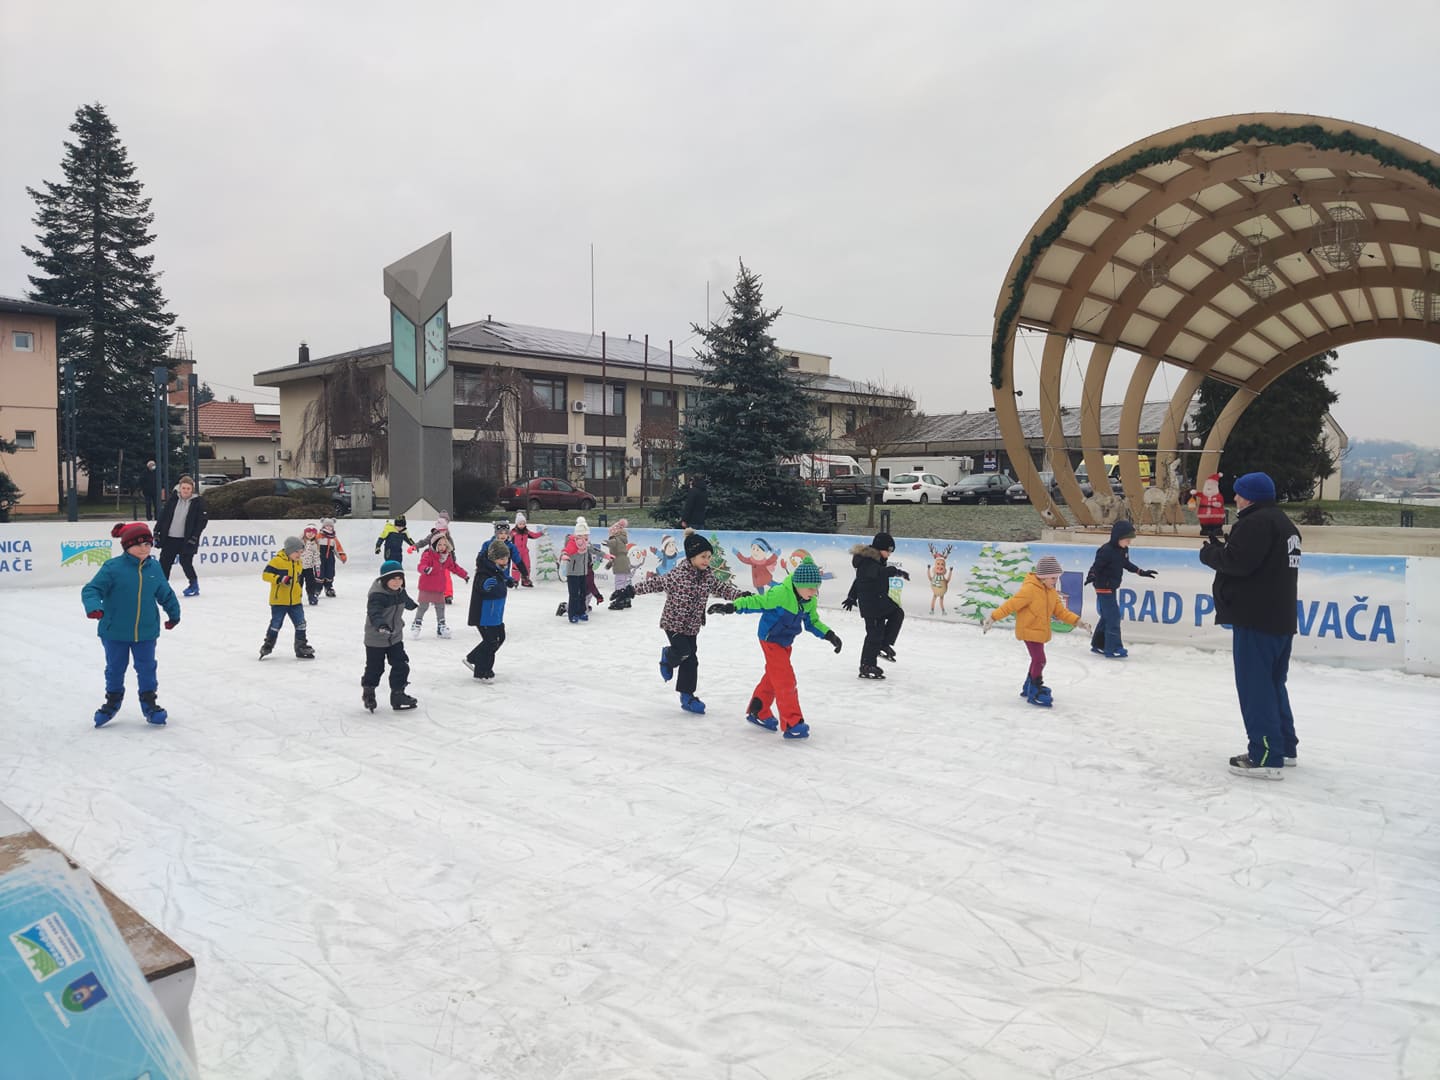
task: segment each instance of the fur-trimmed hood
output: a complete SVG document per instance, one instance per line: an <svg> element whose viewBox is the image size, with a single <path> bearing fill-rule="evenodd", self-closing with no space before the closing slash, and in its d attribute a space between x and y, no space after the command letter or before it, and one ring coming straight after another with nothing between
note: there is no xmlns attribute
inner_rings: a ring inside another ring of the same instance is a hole
<svg viewBox="0 0 1440 1080"><path fill-rule="evenodd" d="M854 558L854 565L858 567L860 559L867 559L884 562L888 558L870 544L858 544L851 548L851 553Z"/></svg>

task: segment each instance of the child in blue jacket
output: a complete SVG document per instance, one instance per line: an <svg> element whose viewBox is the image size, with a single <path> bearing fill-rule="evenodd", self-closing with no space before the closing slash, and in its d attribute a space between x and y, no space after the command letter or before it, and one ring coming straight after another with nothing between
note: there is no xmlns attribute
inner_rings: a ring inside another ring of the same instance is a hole
<svg viewBox="0 0 1440 1080"><path fill-rule="evenodd" d="M168 712L157 704L157 665L155 654L161 624L156 608L161 606L168 617L163 626L171 630L180 622L181 607L158 562L150 556L155 538L145 523L115 524L111 535L120 539L123 555L109 559L81 591L87 617L100 621L97 631L105 650L105 703L94 713L94 725L101 728L115 716L124 697L125 674L133 658L142 712L147 722L157 726L166 724Z"/></svg>
<svg viewBox="0 0 1440 1080"><path fill-rule="evenodd" d="M1119 605L1115 594L1121 583L1126 570L1146 578L1156 577L1156 570L1143 570L1129 561L1128 549L1136 533L1133 523L1122 519L1112 525L1111 540L1097 549L1094 561L1084 582L1094 585L1097 596L1098 617L1091 643L1091 651L1109 658L1125 658L1129 652L1122 646Z"/></svg>
<svg viewBox="0 0 1440 1080"><path fill-rule="evenodd" d="M471 594L467 624L478 627L482 640L463 660L476 679L486 680L494 678L494 661L497 651L505 642L504 612L508 589L520 584L508 574L511 555L509 544L498 536L482 548L477 558L475 581Z"/></svg>

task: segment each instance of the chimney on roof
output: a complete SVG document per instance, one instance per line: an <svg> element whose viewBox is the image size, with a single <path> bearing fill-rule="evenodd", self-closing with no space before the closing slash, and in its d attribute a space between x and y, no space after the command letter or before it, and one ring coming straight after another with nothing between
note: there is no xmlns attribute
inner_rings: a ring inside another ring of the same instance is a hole
<svg viewBox="0 0 1440 1080"><path fill-rule="evenodd" d="M298 355L298 362L302 364L310 362L310 354L308 345L304 340L299 344Z"/></svg>

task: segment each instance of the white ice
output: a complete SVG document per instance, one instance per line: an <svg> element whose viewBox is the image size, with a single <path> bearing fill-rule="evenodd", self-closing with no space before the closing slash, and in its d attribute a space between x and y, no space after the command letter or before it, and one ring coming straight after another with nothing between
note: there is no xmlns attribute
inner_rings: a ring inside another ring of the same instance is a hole
<svg viewBox="0 0 1440 1080"><path fill-rule="evenodd" d="M886 682L858 681L859 617L826 608L845 652L804 636L794 652L811 740L789 743L742 720L761 662L753 616L715 617L700 639L703 718L683 713L657 671L659 597L573 625L554 616L558 585L513 593L494 684L476 684L459 660L475 641L459 584L450 639L408 641L418 711L367 714L358 700L366 569L357 558L339 576L340 597L307 609L316 661L293 658L288 625L272 658L256 660L268 612L259 575L210 579L160 646L161 697L172 723L154 731L140 720L132 681L122 715L100 732L89 721L102 693L102 654L75 588L0 591L8 643L0 696L0 797L197 957L199 985L191 1009L206 1077L709 1078L748 1080L1041 1077L1280 1078L1440 1077L1440 693L1428 678L1296 664L1291 675L1302 763L1279 783L1232 777L1225 760L1245 747L1226 655L1140 645L1124 663L1093 656L1079 635L1053 641L1048 676L1057 704L1044 711L1018 697L1027 655L1010 635L911 619Z"/></svg>

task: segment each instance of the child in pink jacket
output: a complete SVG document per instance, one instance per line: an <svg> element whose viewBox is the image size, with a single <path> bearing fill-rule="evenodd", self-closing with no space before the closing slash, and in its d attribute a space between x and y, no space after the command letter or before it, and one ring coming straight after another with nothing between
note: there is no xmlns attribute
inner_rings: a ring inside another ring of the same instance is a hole
<svg viewBox="0 0 1440 1080"><path fill-rule="evenodd" d="M446 597L451 591L451 576L456 575L468 582L468 573L455 559L452 539L447 531L435 535L420 560L418 568L418 605L411 631L412 639L418 638L421 632L423 619L427 607L434 607L437 617L437 637L450 639L451 633L445 622Z"/></svg>

